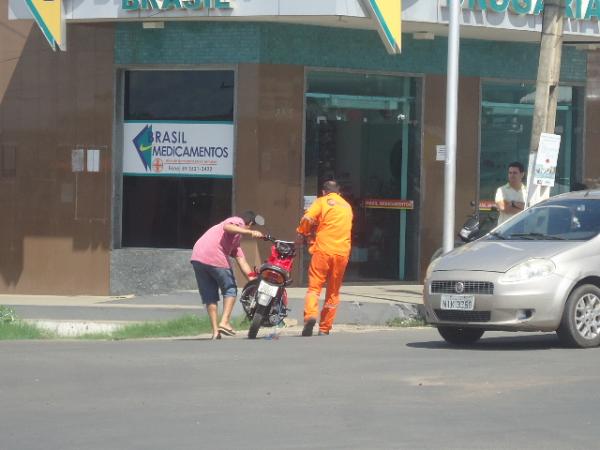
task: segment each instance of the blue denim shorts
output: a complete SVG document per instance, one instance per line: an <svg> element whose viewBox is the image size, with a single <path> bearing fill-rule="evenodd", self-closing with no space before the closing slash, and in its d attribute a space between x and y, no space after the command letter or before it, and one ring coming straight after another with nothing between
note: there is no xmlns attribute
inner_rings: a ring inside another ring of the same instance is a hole
<svg viewBox="0 0 600 450"><path fill-rule="evenodd" d="M191 261L194 270L199 291L203 304L211 304L219 302L219 289L223 297L237 297L237 288L232 269L230 268L223 268L211 266L197 261Z"/></svg>

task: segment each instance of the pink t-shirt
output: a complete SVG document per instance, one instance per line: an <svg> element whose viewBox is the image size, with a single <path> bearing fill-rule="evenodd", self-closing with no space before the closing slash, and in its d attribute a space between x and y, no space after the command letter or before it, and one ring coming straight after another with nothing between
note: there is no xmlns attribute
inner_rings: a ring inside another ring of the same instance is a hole
<svg viewBox="0 0 600 450"><path fill-rule="evenodd" d="M243 227L245 226L244 220L239 217L231 217L212 227L203 234L196 242L193 248L191 260L200 262L215 267L226 268L230 268L229 256L234 257L245 256L240 247L241 235L229 233L224 230L224 224L231 224Z"/></svg>

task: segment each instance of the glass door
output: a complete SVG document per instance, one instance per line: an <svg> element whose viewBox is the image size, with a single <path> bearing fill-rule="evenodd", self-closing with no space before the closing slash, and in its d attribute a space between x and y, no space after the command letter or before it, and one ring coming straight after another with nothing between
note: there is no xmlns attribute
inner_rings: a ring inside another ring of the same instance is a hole
<svg viewBox="0 0 600 450"><path fill-rule="evenodd" d="M409 178L409 160L414 122L410 120L414 110L414 97L402 94L411 92L411 79L391 77L384 81L374 76L372 80L356 74L325 74L318 72L318 81L309 79L309 88L321 87L320 92L307 92L306 97L306 114L305 195L308 203L318 194L324 181L335 178L342 186L342 196L353 205L354 216L352 253L346 275L347 281L384 280L408 280L407 255L413 252L407 250L408 215L413 212L415 205L410 199L413 180ZM398 95L364 95L382 93L381 85L387 85ZM323 78L331 83L336 76L345 87L329 85L329 90L324 87ZM380 89L368 89L370 81L380 84ZM351 76L358 77L354 82L360 86L352 86Z"/></svg>

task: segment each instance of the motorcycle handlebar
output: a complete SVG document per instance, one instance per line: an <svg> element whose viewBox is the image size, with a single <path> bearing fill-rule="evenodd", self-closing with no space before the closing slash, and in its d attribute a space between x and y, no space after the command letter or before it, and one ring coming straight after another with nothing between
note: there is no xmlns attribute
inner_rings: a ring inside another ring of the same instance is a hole
<svg viewBox="0 0 600 450"><path fill-rule="evenodd" d="M285 241L274 238L272 235L268 234L265 234L261 239L265 241L269 241L273 243L274 243L280 242L289 243L293 241Z"/></svg>

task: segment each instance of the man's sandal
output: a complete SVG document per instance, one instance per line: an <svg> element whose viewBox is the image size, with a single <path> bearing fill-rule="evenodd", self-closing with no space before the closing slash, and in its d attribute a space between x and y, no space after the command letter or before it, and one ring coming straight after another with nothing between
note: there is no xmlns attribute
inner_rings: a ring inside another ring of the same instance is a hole
<svg viewBox="0 0 600 450"><path fill-rule="evenodd" d="M223 334L227 336L232 336L236 335L236 331L230 328L222 327L224 326L219 326L219 328L218 328L220 333Z"/></svg>

